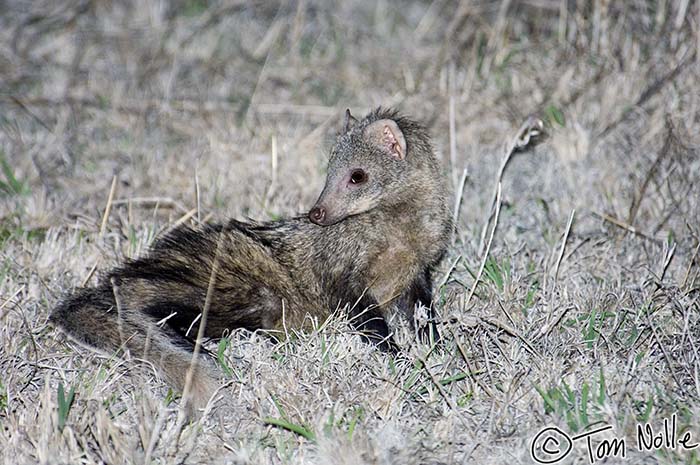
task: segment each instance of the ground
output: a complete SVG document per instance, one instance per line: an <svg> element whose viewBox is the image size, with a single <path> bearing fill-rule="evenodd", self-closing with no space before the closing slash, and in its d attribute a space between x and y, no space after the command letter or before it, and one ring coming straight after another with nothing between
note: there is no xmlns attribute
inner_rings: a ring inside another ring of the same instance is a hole
<svg viewBox="0 0 700 465"><path fill-rule="evenodd" d="M640 451L637 425L662 431L664 419L700 443L700 80L700 4L696 1L505 1L400 3L340 1L256 2L189 0L176 2L30 1L0 1L0 456L4 463L96 463L363 464L534 463L530 445L544 427L558 427L560 440L610 425L612 429L592 436L592 457L582 437L559 463L589 463L617 438L625 440L625 455L605 463L700 463L700 449L667 446ZM442 346L432 348L403 334L404 355L394 358L362 342L341 315L277 344L262 334L235 333L209 347L218 354L225 382L219 403L194 422L179 416L179 400L146 363L97 353L76 344L46 322L50 311L63 296L125 258L141 255L156 236L177 223L251 218L264 220L302 213L312 205L323 184L326 156L347 108L360 115L379 105L395 107L426 124L453 190L456 224L453 244L435 276L435 306L441 320ZM545 133L501 165L520 126L531 115L544 121ZM537 449L536 459L558 458Z"/></svg>

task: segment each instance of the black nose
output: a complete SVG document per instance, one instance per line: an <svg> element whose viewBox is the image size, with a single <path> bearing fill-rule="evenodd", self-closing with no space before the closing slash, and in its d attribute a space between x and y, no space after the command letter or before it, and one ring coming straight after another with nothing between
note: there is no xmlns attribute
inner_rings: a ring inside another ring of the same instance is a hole
<svg viewBox="0 0 700 465"><path fill-rule="evenodd" d="M315 207L310 210L309 214L309 218L313 223L320 224L322 223L326 216L326 212L325 208L321 207Z"/></svg>

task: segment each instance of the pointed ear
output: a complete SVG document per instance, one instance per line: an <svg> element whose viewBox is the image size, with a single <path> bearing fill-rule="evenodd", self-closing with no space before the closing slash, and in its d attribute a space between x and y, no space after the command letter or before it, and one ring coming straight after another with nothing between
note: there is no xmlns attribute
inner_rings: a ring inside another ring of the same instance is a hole
<svg viewBox="0 0 700 465"><path fill-rule="evenodd" d="M344 122L343 133L347 132L355 126L358 121L355 117L352 116L350 110L346 109Z"/></svg>
<svg viewBox="0 0 700 465"><path fill-rule="evenodd" d="M406 155L406 141L402 131L401 131L396 122L390 119L383 119L372 123L364 129L364 134L366 139L371 143L380 147L388 154L400 160L404 159Z"/></svg>

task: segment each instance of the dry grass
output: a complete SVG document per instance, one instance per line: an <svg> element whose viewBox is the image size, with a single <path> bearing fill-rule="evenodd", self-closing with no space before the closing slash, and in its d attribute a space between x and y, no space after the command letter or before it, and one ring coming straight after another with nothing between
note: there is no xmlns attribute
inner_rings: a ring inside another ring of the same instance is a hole
<svg viewBox="0 0 700 465"><path fill-rule="evenodd" d="M545 424L574 433L609 423L629 443L625 463L700 463L699 451L636 452L636 423L649 420L657 430L665 418L677 413L678 428L700 438L700 80L700 4L696 1L446 1L412 4L341 2L182 2L9 1L0 6L0 325L0 455L4 463L378 463L531 463L529 443ZM380 104L395 106L429 124L436 146L461 198L456 239L438 277L437 308L445 323L443 349L415 345L396 361L360 342L341 317L318 323L318 329L275 345L262 335L234 332L220 348L229 370L220 403L198 422L177 426L177 402L147 364L99 355L75 345L45 323L50 310L62 295L123 258L141 254L155 235L178 223L230 217L268 219L305 211L322 186L326 150L347 106L357 114ZM515 154L503 173L497 216L490 205L505 145L530 113L548 121L548 138L533 150ZM585 444L579 440L565 463L587 463ZM485 218L499 218L489 249Z"/></svg>

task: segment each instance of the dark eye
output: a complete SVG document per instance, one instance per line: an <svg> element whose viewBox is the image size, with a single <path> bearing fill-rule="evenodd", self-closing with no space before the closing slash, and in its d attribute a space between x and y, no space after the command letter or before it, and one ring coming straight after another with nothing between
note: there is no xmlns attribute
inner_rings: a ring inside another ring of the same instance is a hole
<svg viewBox="0 0 700 465"><path fill-rule="evenodd" d="M360 169L357 169L352 172L350 179L351 184L361 184L367 181L367 175L364 171Z"/></svg>

